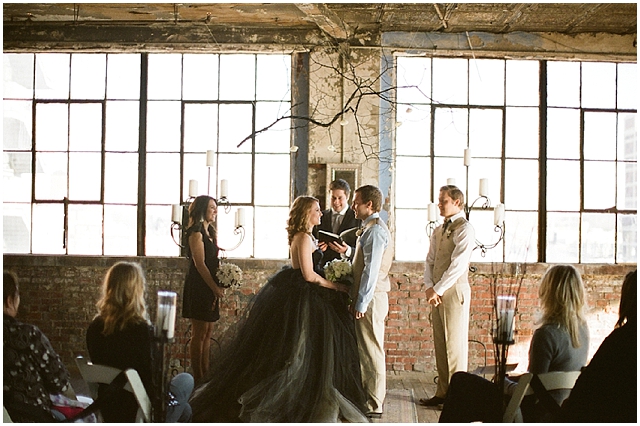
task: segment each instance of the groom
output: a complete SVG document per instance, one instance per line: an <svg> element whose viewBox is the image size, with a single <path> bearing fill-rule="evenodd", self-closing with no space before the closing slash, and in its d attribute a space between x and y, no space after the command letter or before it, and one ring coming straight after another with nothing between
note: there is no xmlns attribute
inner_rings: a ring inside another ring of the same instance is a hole
<svg viewBox="0 0 640 426"><path fill-rule="evenodd" d="M386 392L386 367L384 347L384 339L385 319L389 310L387 293L390 289L388 273L392 263L393 253L393 243L389 230L379 214L384 196L378 187L367 185L356 189L352 207L358 219L362 220L363 227L359 232L353 263L354 284L351 297L354 300L349 309L356 320L356 332L358 343L363 384L367 400L367 417L372 418L381 418Z"/></svg>

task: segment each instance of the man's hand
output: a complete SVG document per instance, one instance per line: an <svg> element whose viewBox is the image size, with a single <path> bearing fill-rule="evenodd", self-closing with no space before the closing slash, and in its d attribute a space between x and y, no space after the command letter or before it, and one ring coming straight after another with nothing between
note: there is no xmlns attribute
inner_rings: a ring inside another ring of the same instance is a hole
<svg viewBox="0 0 640 426"><path fill-rule="evenodd" d="M349 246L345 243L340 244L336 241L333 241L329 243L329 248L330 248L336 252L342 254L347 252Z"/></svg>
<svg viewBox="0 0 640 426"><path fill-rule="evenodd" d="M434 306L438 306L442 301L440 296L436 293L433 287L429 287L426 291L426 298L428 303Z"/></svg>
<svg viewBox="0 0 640 426"><path fill-rule="evenodd" d="M355 310L354 304L351 304L349 307L349 312L353 315L356 320L363 318L365 315L365 313L361 312Z"/></svg>
<svg viewBox="0 0 640 426"><path fill-rule="evenodd" d="M328 247L326 243L321 241L319 242L318 243L318 248L319 248L324 252L326 251Z"/></svg>

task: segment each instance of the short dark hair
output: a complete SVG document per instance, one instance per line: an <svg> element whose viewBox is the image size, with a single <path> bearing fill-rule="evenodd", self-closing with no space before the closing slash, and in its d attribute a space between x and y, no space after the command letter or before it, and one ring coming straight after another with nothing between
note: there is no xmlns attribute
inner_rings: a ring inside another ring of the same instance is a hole
<svg viewBox="0 0 640 426"><path fill-rule="evenodd" d="M3 288L4 304L6 305L9 298L12 297L14 298L18 296L19 292L17 275L15 273L8 271L3 271Z"/></svg>
<svg viewBox="0 0 640 426"><path fill-rule="evenodd" d="M383 198L383 195L381 191L378 187L371 185L366 185L358 188L355 192L360 194L361 198L364 203L371 201L374 212L378 212L381 210Z"/></svg>
<svg viewBox="0 0 640 426"><path fill-rule="evenodd" d="M351 190L349 183L346 180L342 179L337 179L333 181L332 181L330 185L330 190L343 190L347 199L349 199L349 197Z"/></svg>
<svg viewBox="0 0 640 426"><path fill-rule="evenodd" d="M463 193L457 186L453 185L445 185L440 188L441 193L442 192L448 193L446 194L453 200L458 200L460 201L460 205L463 206L464 204L464 195Z"/></svg>

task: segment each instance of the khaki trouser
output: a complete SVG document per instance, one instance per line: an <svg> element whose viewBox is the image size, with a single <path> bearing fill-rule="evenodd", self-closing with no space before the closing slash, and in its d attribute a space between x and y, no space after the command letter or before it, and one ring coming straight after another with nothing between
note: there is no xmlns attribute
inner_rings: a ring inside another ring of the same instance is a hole
<svg viewBox="0 0 640 426"><path fill-rule="evenodd" d="M386 366L384 344L385 319L388 313L388 296L386 291L376 291L372 300L369 304L364 317L356 321L356 332L358 343L363 385L367 399L366 403L368 411L381 413L386 393Z"/></svg>

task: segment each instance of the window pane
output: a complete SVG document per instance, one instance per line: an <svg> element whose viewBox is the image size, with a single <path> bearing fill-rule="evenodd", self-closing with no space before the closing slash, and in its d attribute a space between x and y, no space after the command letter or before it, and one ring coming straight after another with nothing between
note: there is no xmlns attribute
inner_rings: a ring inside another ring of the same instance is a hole
<svg viewBox="0 0 640 426"><path fill-rule="evenodd" d="M451 109L439 108L435 111L434 134L434 145L435 155L440 156L459 156L462 164L464 151L467 146L468 120L468 109L459 108Z"/></svg>
<svg viewBox="0 0 640 426"><path fill-rule="evenodd" d="M539 110L534 108L510 107L506 109L506 156L512 158L539 158Z"/></svg>
<svg viewBox="0 0 640 426"><path fill-rule="evenodd" d="M278 155L258 154L255 158L255 205L274 205L289 206L290 172L290 156L283 154Z"/></svg>
<svg viewBox="0 0 640 426"><path fill-rule="evenodd" d="M502 125L503 113L501 109L470 109L469 140L469 147L474 158L483 157L500 157L502 152Z"/></svg>
<svg viewBox="0 0 640 426"><path fill-rule="evenodd" d="M596 63L582 62L582 108L615 108L616 98L616 63Z"/></svg>
<svg viewBox="0 0 640 426"><path fill-rule="evenodd" d="M584 112L584 155L585 159L598 160L616 160L616 113L588 112Z"/></svg>
<svg viewBox="0 0 640 426"><path fill-rule="evenodd" d="M3 100L4 117L3 122L3 150L22 150L27 151L31 150L32 140L32 114L31 110L32 106L32 101L15 101Z"/></svg>
<svg viewBox="0 0 640 426"><path fill-rule="evenodd" d="M252 130L252 108L250 104L221 104L220 109L219 152L251 152L252 148L251 140L247 140L239 149L237 146L241 141L251 134Z"/></svg>
<svg viewBox="0 0 640 426"><path fill-rule="evenodd" d="M72 205L68 206L68 254L97 255L102 255L102 237L103 233L102 224L102 205Z"/></svg>
<svg viewBox="0 0 640 426"><path fill-rule="evenodd" d="M218 97L218 55L214 54L184 54L183 59L184 74L183 83L183 99L188 100L216 100Z"/></svg>
<svg viewBox="0 0 640 426"><path fill-rule="evenodd" d="M82 104L70 104L70 116L69 147L69 151L101 151L102 147L102 104L95 104L84 103Z"/></svg>
<svg viewBox="0 0 640 426"><path fill-rule="evenodd" d="M217 150L217 145L216 140L217 136L218 108L217 104L184 104L184 152L205 152L208 150Z"/></svg>
<svg viewBox="0 0 640 426"><path fill-rule="evenodd" d="M539 162L536 160L506 160L505 171L505 204L509 210L538 210L539 174Z"/></svg>
<svg viewBox="0 0 640 426"><path fill-rule="evenodd" d="M415 261L424 262L428 253L429 245L429 238L426 232L426 228L428 221L427 212L424 210L413 210L397 209L395 212L395 222L396 226L395 239L395 259L399 261Z"/></svg>
<svg viewBox="0 0 640 426"><path fill-rule="evenodd" d="M272 207L268 208L262 207L256 207L255 212L255 256L259 258L287 258L289 254L289 249L287 239L287 234L285 229L289 211L289 207Z"/></svg>
<svg viewBox="0 0 640 426"><path fill-rule="evenodd" d="M493 200L493 204L499 202L501 191L501 161L498 159L481 159L473 158L470 167L468 168L469 174L469 178L468 183L469 187L467 195L469 199L467 203L471 204L474 200L480 196L480 179L488 179L488 184L489 192L488 196L490 200ZM476 206L480 206L480 201Z"/></svg>
<svg viewBox="0 0 640 426"><path fill-rule="evenodd" d="M219 180L224 179L228 180L229 199L234 203L252 203L252 166L250 154L221 154L218 159L219 163Z"/></svg>
<svg viewBox="0 0 640 426"><path fill-rule="evenodd" d="M618 160L637 160L637 136L636 117L636 113L626 114L618 114Z"/></svg>
<svg viewBox="0 0 640 426"><path fill-rule="evenodd" d="M68 105L64 104L36 104L36 149L40 151L51 151L55 150L60 151L66 151L68 147Z"/></svg>
<svg viewBox="0 0 640 426"><path fill-rule="evenodd" d="M165 102L161 101L157 102L148 102L147 121L147 151L170 151L178 152L180 148L181 102Z"/></svg>
<svg viewBox="0 0 640 426"><path fill-rule="evenodd" d="M580 159L580 110L549 108L547 111L547 152L549 158Z"/></svg>
<svg viewBox="0 0 640 426"><path fill-rule="evenodd" d="M549 160L547 166L547 209L553 211L579 211L580 205L580 173L579 162L575 161L559 161Z"/></svg>
<svg viewBox="0 0 640 426"><path fill-rule="evenodd" d="M105 157L104 198L105 203L124 203L137 204L138 160L138 153L106 153Z"/></svg>
<svg viewBox="0 0 640 426"><path fill-rule="evenodd" d="M31 208L31 204L22 204L8 203L5 198L3 205L3 253L29 253L30 249Z"/></svg>
<svg viewBox="0 0 640 426"><path fill-rule="evenodd" d="M104 255L136 256L137 252L137 206L111 205L104 205Z"/></svg>
<svg viewBox="0 0 640 426"><path fill-rule="evenodd" d="M615 245L615 214L600 214L584 213L582 219L582 240L581 257L580 261L584 263L614 263Z"/></svg>
<svg viewBox="0 0 640 426"><path fill-rule="evenodd" d="M430 159L427 157L396 157L396 178L395 182L396 196L396 205L400 208L427 208L429 203L434 198L429 196L430 188L429 178L430 176ZM415 189L422 188L419 194Z"/></svg>
<svg viewBox="0 0 640 426"><path fill-rule="evenodd" d="M32 169L31 153L15 152L4 152L2 200L8 202L10 201L15 202L19 201L26 202L31 202L31 167Z"/></svg>
<svg viewBox="0 0 640 426"><path fill-rule="evenodd" d="M550 106L573 107L580 107L580 62L547 61L547 104Z"/></svg>
<svg viewBox="0 0 640 426"><path fill-rule="evenodd" d="M433 100L445 104L467 104L468 70L468 60L464 59L437 58L433 58Z"/></svg>
<svg viewBox="0 0 640 426"><path fill-rule="evenodd" d="M176 245L171 236L170 232L172 209L170 205L155 206L147 205L146 210L146 232L145 251L147 256L178 256L180 252L180 248Z"/></svg>
<svg viewBox="0 0 640 426"><path fill-rule="evenodd" d="M579 263L578 251L579 231L579 213L547 213L547 263Z"/></svg>
<svg viewBox="0 0 640 426"><path fill-rule="evenodd" d="M106 106L105 141L105 149L109 151L137 151L139 146L139 102L135 101L107 101Z"/></svg>
<svg viewBox="0 0 640 426"><path fill-rule="evenodd" d="M396 117L397 122L402 124L396 128L396 155L416 155L425 156L430 154L430 137L431 115L428 107L410 106L398 106L397 116Z"/></svg>
<svg viewBox="0 0 640 426"><path fill-rule="evenodd" d="M617 163L618 169L618 173L617 175L618 179L617 192L618 196L617 201L617 205L618 209L629 209L633 210L637 209L637 187L638 180L637 167L637 163L621 163Z"/></svg>
<svg viewBox="0 0 640 426"><path fill-rule="evenodd" d="M257 92L256 96L257 100L291 101L291 90L290 86L291 76L291 55L257 55L257 66L258 72L256 78Z"/></svg>
<svg viewBox="0 0 640 426"><path fill-rule="evenodd" d="M255 55L249 54L222 54L220 57L220 99L229 100L254 100L255 90Z"/></svg>
<svg viewBox="0 0 640 426"><path fill-rule="evenodd" d="M462 158L436 158L434 164L434 189L436 193L435 197L436 199L440 187L447 185L448 179L452 179L454 180L453 184L457 186L464 193L466 193L466 168L464 165Z"/></svg>
<svg viewBox="0 0 640 426"><path fill-rule="evenodd" d="M140 99L140 68L141 54L107 54L107 99Z"/></svg>
<svg viewBox="0 0 640 426"><path fill-rule="evenodd" d="M504 80L505 66L505 61L493 59L475 59L470 61L469 80L469 95L470 99L469 103L473 105L504 105L504 92L505 84Z"/></svg>
<svg viewBox="0 0 640 426"><path fill-rule="evenodd" d="M76 200L99 201L101 190L101 166L102 162L100 153L69 153L69 200ZM133 181L133 186L137 183L137 179ZM130 181L128 185L132 184Z"/></svg>
<svg viewBox="0 0 640 426"><path fill-rule="evenodd" d="M397 57L397 101L400 103L430 103L431 89L431 58L404 57Z"/></svg>
<svg viewBox="0 0 640 426"><path fill-rule="evenodd" d="M33 95L33 86L34 54L13 54L5 53L3 56L4 67L3 78L3 94L4 98L21 99L32 99Z"/></svg>
<svg viewBox="0 0 640 426"><path fill-rule="evenodd" d="M33 204L33 211L32 240L32 254L65 254L65 249L63 248L64 230L64 209L62 204Z"/></svg>
<svg viewBox="0 0 640 426"><path fill-rule="evenodd" d="M631 215L618 215L618 229L617 242L618 246L617 255L617 263L636 263L638 258L637 247L637 214Z"/></svg>
<svg viewBox="0 0 640 426"><path fill-rule="evenodd" d="M189 180L195 180L198 182L198 194L203 195L201 194L216 195L216 183L215 167L211 168L206 167L206 153L199 153L197 154L184 154L184 167L183 174L184 178L183 185L183 197L186 198L189 193ZM179 198L179 192L174 194L177 200ZM212 184L208 184L210 178Z"/></svg>
<svg viewBox="0 0 640 426"><path fill-rule="evenodd" d="M289 153L291 128L291 119L284 119L279 121L267 131L256 135L256 152L283 153ZM290 107L290 103L286 102L281 103L277 102L258 102L256 106L256 130L262 129L270 125L280 118L291 114Z"/></svg>
<svg viewBox="0 0 640 426"><path fill-rule="evenodd" d="M71 99L104 99L105 95L106 69L106 54L88 54L74 53L71 57Z"/></svg>
<svg viewBox="0 0 640 426"><path fill-rule="evenodd" d="M35 97L41 99L69 99L69 93L70 54L65 54L44 53L36 55Z"/></svg>
<svg viewBox="0 0 640 426"><path fill-rule="evenodd" d="M176 203L176 194L179 194L180 174L180 159L179 154L147 154L146 198L147 208L150 208L149 204L171 204ZM171 217L170 210L167 215L168 221ZM169 224L168 222L165 231L169 229Z"/></svg>
<svg viewBox="0 0 640 426"><path fill-rule="evenodd" d="M61 200L67 196L67 153L44 153L36 152L35 198L39 200Z"/></svg>
<svg viewBox="0 0 640 426"><path fill-rule="evenodd" d="M615 198L616 170L616 162L609 162L585 161L584 164L584 209L606 209L615 207Z"/></svg>
<svg viewBox="0 0 640 426"><path fill-rule="evenodd" d="M537 212L518 212L506 211L505 216L505 262L518 262L522 263L527 262L533 263L537 262L537 256L538 216ZM509 208L512 208L510 203Z"/></svg>
<svg viewBox="0 0 640 426"><path fill-rule="evenodd" d="M148 99L177 100L181 98L182 57L181 54L149 54L148 67Z"/></svg>
<svg viewBox="0 0 640 426"><path fill-rule="evenodd" d="M539 61L511 60L507 60L506 67L506 93L507 105L512 106L535 106L539 105Z"/></svg>
<svg viewBox="0 0 640 426"><path fill-rule="evenodd" d="M623 64L621 63L617 65L618 69L617 84L618 82L617 91L617 107L621 109L637 109L637 93L638 95L637 86L637 64L633 63Z"/></svg>
<svg viewBox="0 0 640 426"><path fill-rule="evenodd" d="M229 250L225 253L230 257L241 258L247 258L254 257L254 209L243 205L245 220L244 230L245 234L243 242L234 250L230 250L240 243L241 234L235 234L235 216L238 208L233 206L228 214L221 209L218 210L217 224L218 236L218 244L221 248ZM264 229L260 232L268 233L272 232L277 235L279 230L281 231L285 228L277 225L282 222L278 219L271 223L271 228ZM262 208L261 214L269 216L272 210ZM277 256L268 252L262 255L263 258L273 258ZM270 242L278 244L277 239L283 239L282 234ZM286 235L286 231L284 231L284 243L287 244ZM268 220L274 218L268 218L262 217L261 220Z"/></svg>
<svg viewBox="0 0 640 426"><path fill-rule="evenodd" d="M490 246L498 242L500 235L499 229L497 230L494 224L494 213L492 209L487 210L481 210L473 211L470 216L470 222L474 228L476 240L486 246ZM504 241L500 241L495 248L489 249L483 254L481 249L477 249L472 252L471 262L502 262L503 256L503 249Z"/></svg>

